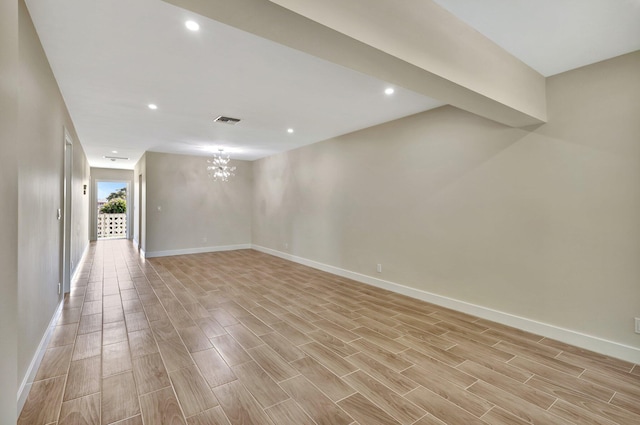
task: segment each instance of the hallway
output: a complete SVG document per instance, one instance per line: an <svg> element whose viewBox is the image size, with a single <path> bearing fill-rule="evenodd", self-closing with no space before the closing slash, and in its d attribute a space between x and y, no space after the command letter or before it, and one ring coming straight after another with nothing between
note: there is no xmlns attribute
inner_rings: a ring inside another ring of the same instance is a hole
<svg viewBox="0 0 640 425"><path fill-rule="evenodd" d="M142 260L130 240L92 242L87 258L75 279L18 424L104 424L135 425L186 424L194 425L413 424L640 424L640 366L592 353L561 343L362 284L254 251L244 250Z"/></svg>

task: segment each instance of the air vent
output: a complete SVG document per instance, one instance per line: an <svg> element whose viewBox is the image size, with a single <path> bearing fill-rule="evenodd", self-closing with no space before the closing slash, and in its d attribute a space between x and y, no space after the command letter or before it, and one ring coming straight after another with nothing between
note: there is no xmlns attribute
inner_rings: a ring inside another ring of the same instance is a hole
<svg viewBox="0 0 640 425"><path fill-rule="evenodd" d="M234 125L241 121L240 120L240 119L223 116L217 116L219 117L215 118L214 122L218 122L223 123L230 125Z"/></svg>
<svg viewBox="0 0 640 425"><path fill-rule="evenodd" d="M131 159L127 157L123 157L107 156L103 156L104 159L108 159L114 162L117 160L128 160Z"/></svg>

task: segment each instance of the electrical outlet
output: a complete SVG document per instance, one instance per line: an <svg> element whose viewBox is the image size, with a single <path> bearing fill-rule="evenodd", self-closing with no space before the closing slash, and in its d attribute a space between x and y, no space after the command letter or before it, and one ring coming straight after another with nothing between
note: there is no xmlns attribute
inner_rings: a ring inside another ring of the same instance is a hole
<svg viewBox="0 0 640 425"><path fill-rule="evenodd" d="M382 273L382 264L377 264L377 271L378 273Z"/></svg>
<svg viewBox="0 0 640 425"><path fill-rule="evenodd" d="M636 317L635 320L635 332L639 334L640 334L640 318Z"/></svg>

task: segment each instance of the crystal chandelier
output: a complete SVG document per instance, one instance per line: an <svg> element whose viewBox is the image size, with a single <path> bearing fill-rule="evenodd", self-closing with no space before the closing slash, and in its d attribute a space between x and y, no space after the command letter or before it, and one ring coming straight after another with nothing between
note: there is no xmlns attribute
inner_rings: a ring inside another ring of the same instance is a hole
<svg viewBox="0 0 640 425"><path fill-rule="evenodd" d="M208 164L207 169L209 177L213 178L214 181L228 181L229 177L232 177L236 174L232 173L236 170L236 166L228 166L230 159L230 155L223 155L223 149L219 149L219 152L213 156L213 159L206 160Z"/></svg>

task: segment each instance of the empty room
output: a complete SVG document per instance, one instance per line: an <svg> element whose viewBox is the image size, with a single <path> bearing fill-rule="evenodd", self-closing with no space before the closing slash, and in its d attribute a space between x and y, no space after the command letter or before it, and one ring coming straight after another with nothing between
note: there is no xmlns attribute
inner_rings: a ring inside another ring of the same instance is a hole
<svg viewBox="0 0 640 425"><path fill-rule="evenodd" d="M0 5L0 103L2 228L0 264L0 425L439 425L640 424L640 0L323 0L1 0Z"/></svg>

